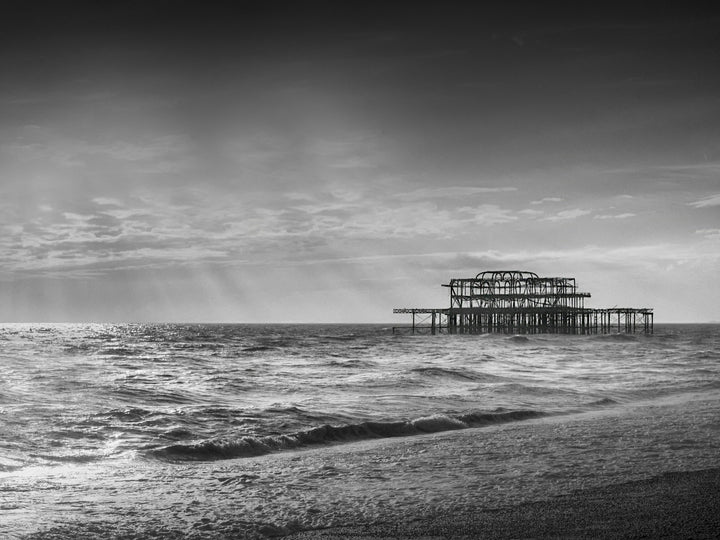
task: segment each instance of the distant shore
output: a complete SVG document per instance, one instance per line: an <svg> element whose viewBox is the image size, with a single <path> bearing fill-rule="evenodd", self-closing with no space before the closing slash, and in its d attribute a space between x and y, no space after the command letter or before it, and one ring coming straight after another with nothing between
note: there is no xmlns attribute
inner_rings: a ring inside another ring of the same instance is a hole
<svg viewBox="0 0 720 540"><path fill-rule="evenodd" d="M409 520L392 523L361 524L295 533L286 537L298 540L337 538L359 538L370 539L395 538L640 538L716 538L720 529L720 468L698 471L668 473L651 479L608 486L600 489L582 490L549 500L524 503L516 506L493 510L478 508L474 511L455 515L412 516Z"/></svg>

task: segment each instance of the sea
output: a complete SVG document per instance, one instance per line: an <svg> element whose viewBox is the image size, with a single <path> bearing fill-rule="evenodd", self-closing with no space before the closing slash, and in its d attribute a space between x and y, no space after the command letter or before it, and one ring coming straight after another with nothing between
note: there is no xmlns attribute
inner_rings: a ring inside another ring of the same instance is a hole
<svg viewBox="0 0 720 540"><path fill-rule="evenodd" d="M0 326L0 538L276 538L350 524L403 522L426 516L505 507L672 472L720 467L720 325L655 325L654 334L562 335L398 335L385 325L110 324L4 324Z"/></svg>

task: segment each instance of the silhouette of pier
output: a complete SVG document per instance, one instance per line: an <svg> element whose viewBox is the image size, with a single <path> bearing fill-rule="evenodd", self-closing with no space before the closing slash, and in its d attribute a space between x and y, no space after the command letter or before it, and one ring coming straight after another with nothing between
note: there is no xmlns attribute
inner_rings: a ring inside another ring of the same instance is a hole
<svg viewBox="0 0 720 540"><path fill-rule="evenodd" d="M393 313L412 314L412 325L394 327L392 332L435 333L530 333L602 334L609 333L653 333L653 308L614 307L610 308L585 308L584 301L591 293L579 291L575 278L565 277L540 277L532 272L512 270L480 272L475 278L453 279L443 286L450 289L450 308L394 308Z"/></svg>

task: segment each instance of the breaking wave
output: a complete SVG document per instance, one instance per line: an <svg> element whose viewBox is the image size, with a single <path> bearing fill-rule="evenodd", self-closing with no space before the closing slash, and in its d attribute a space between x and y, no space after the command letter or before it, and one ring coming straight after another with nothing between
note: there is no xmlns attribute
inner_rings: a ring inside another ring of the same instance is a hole
<svg viewBox="0 0 720 540"><path fill-rule="evenodd" d="M418 418L410 421L378 422L371 421L339 426L325 425L311 429L288 434L258 437L244 437L232 439L212 439L190 444L175 444L149 451L149 455L154 458L169 461L207 461L258 456L280 451L298 449L321 445L356 442L364 440L411 436L533 419L548 416L545 412L529 410L519 410L488 413L473 412L455 417L441 414Z"/></svg>

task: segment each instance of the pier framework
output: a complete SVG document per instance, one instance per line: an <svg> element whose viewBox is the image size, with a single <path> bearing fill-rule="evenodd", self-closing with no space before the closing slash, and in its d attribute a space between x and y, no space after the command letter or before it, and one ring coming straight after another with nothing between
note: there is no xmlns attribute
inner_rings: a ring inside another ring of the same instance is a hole
<svg viewBox="0 0 720 540"><path fill-rule="evenodd" d="M584 301L591 293L580 291L574 278L564 277L540 277L531 271L483 271L474 278L453 279L443 286L450 289L450 308L407 308L393 309L394 313L407 313L412 315L412 326L393 327L393 332L406 331L417 333L562 333L580 334L653 332L653 308L585 308Z"/></svg>

